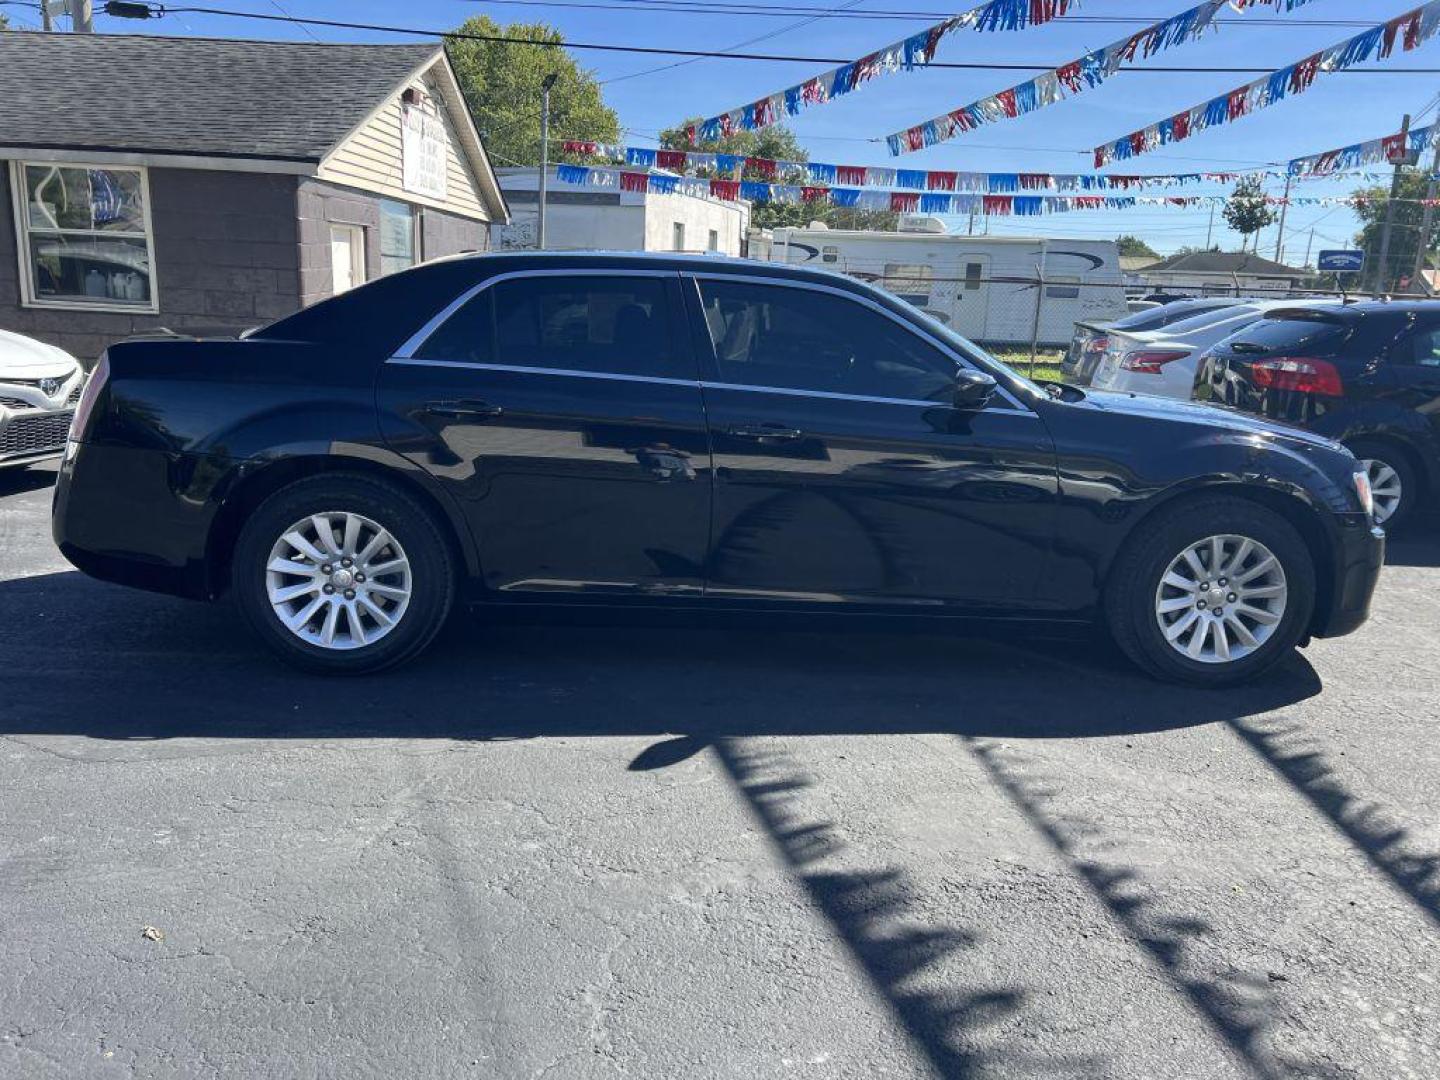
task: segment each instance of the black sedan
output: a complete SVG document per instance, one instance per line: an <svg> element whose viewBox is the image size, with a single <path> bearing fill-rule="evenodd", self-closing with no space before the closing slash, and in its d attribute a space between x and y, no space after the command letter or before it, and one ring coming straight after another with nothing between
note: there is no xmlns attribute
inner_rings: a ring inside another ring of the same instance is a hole
<svg viewBox="0 0 1440 1080"><path fill-rule="evenodd" d="M411 658L435 636L453 605L549 604L901 614L983 623L1104 624L1138 665L1161 677L1210 685L1253 677L1313 635L1343 635L1363 623L1384 555L1364 473L1345 449L1322 437L1201 406L1032 384L917 310L865 284L819 271L705 257L542 254L444 260L370 283L235 341L168 340L119 343L102 359L81 403L56 490L53 530L62 551L78 568L103 579L204 599L230 592L259 635L282 656L310 670L356 673Z"/></svg>

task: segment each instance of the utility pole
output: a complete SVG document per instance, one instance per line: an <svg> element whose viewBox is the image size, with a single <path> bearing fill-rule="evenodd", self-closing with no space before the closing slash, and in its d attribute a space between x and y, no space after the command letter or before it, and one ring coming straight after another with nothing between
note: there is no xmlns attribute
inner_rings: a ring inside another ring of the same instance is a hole
<svg viewBox="0 0 1440 1080"><path fill-rule="evenodd" d="M1376 271L1374 291L1377 297L1385 290L1388 278L1388 262L1396 201L1400 195L1402 172L1408 153L1410 114L1405 114L1402 121L1401 136L1401 154L1393 160L1394 173L1392 179L1390 197L1387 203L1382 233L1380 254Z"/></svg>
<svg viewBox="0 0 1440 1080"><path fill-rule="evenodd" d="M1209 223L1207 227L1207 237L1205 247L1207 251L1211 249L1212 244L1213 230L1215 211L1215 205L1212 201L1210 208Z"/></svg>
<svg viewBox="0 0 1440 1080"><path fill-rule="evenodd" d="M1286 225L1286 217L1293 178L1287 170L1286 182L1282 199L1278 230L1275 251L1275 262L1283 264L1284 236Z"/></svg>
<svg viewBox="0 0 1440 1080"><path fill-rule="evenodd" d="M547 199L550 92L558 78L557 72L546 75L542 83L541 142L541 159L539 175L538 198L537 246L542 251L546 248L546 203Z"/></svg>
<svg viewBox="0 0 1440 1080"><path fill-rule="evenodd" d="M969 218L967 233L967 235L974 235L974 229L976 213L974 204L972 202Z"/></svg>
<svg viewBox="0 0 1440 1080"><path fill-rule="evenodd" d="M1436 147L1426 191L1426 200L1423 209L1422 221L1417 240L1417 251L1412 276L1412 289L1421 282L1430 243L1434 212L1433 204L1437 194L1436 176L1440 169L1440 140L1436 140ZM1419 286L1424 293L1429 291L1428 282Z"/></svg>
<svg viewBox="0 0 1440 1080"><path fill-rule="evenodd" d="M1306 253L1304 264L1304 268L1310 268L1310 263L1315 233L1314 227L1311 228L1307 242Z"/></svg>

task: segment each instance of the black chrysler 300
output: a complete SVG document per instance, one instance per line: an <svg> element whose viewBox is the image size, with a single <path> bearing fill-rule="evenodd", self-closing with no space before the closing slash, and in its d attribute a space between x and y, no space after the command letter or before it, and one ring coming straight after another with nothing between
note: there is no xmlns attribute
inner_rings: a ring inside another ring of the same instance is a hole
<svg viewBox="0 0 1440 1080"><path fill-rule="evenodd" d="M119 343L102 359L79 407L55 495L53 532L66 558L96 577L202 599L230 591L259 636L285 658L314 670L356 673L411 658L433 638L454 604L596 604L763 610L798 609L1105 625L1137 664L1160 677L1211 685L1254 676L1313 635L1342 635L1363 623L1383 559L1383 533L1373 525L1367 478L1352 455L1326 438L1215 408L1032 383L902 302L861 283L822 272L708 257L538 254L453 258L375 281L234 341L156 340Z"/></svg>

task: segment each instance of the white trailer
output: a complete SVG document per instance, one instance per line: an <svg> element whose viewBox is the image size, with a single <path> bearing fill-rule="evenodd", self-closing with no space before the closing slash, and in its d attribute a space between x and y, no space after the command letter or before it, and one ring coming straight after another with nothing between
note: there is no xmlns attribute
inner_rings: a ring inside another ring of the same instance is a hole
<svg viewBox="0 0 1440 1080"><path fill-rule="evenodd" d="M1040 345L1063 346L1070 342L1076 321L1102 322L1120 319L1128 310L1117 244L1108 240L950 235L938 219L902 219L899 232L837 230L816 222L805 228L775 228L767 250L752 238L750 256L786 263L810 265L833 270L873 283L920 308L974 341L997 345L1028 345L1035 336Z"/></svg>

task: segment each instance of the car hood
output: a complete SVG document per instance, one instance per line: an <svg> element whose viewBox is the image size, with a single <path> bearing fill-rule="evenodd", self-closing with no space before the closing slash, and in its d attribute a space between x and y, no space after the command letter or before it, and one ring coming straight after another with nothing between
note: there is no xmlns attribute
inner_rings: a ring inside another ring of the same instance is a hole
<svg viewBox="0 0 1440 1080"><path fill-rule="evenodd" d="M1299 427L1257 417L1251 414L1224 407L1155 396L1086 389L1086 404L1100 410L1120 414L1172 420L1193 425L1208 425L1227 430L1278 438L1333 450L1344 450L1339 443Z"/></svg>
<svg viewBox="0 0 1440 1080"><path fill-rule="evenodd" d="M12 332L0 330L0 381L10 378L30 380L49 377L68 378L79 366L77 361L61 349Z"/></svg>

